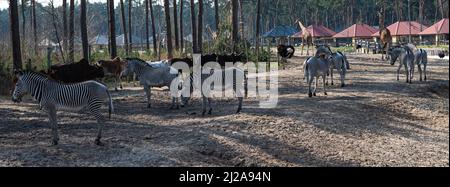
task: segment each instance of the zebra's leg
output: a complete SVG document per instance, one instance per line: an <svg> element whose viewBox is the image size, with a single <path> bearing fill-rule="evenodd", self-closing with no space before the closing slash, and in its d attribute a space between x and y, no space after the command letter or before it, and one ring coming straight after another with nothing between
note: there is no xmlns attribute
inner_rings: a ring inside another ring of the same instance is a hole
<svg viewBox="0 0 450 187"><path fill-rule="evenodd" d="M242 110L243 97L238 97L239 104L237 112L238 115Z"/></svg>
<svg viewBox="0 0 450 187"><path fill-rule="evenodd" d="M324 95L328 95L326 89L325 81L326 77L324 75L323 77L323 83Z"/></svg>
<svg viewBox="0 0 450 187"><path fill-rule="evenodd" d="M317 96L317 95L316 92L317 94L316 90L317 92L318 82L318 78L320 77L316 76L315 76L314 80L315 82L315 86L313 94L313 96Z"/></svg>
<svg viewBox="0 0 450 187"><path fill-rule="evenodd" d="M101 143L102 131L103 127L104 119L100 113L99 111L98 111L93 114L96 116L98 125L98 131L97 136L95 140L95 144L99 146L103 146L102 141Z"/></svg>
<svg viewBox="0 0 450 187"><path fill-rule="evenodd" d="M423 81L422 76L422 69L420 64L418 64L418 68L419 78L420 76L419 81L422 82Z"/></svg>
<svg viewBox="0 0 450 187"><path fill-rule="evenodd" d="M310 77L309 74L307 78L308 86L308 96L311 97L313 96L311 89L312 81L313 81L313 77Z"/></svg>
<svg viewBox="0 0 450 187"><path fill-rule="evenodd" d="M333 73L334 69L332 69L334 68L330 69L331 79L331 85L334 85L334 78ZM327 83L327 85L328 85L328 84Z"/></svg>
<svg viewBox="0 0 450 187"><path fill-rule="evenodd" d="M52 145L58 145L59 137L58 132L56 111L55 107L48 107L47 109L48 111L50 124L52 129Z"/></svg>
<svg viewBox="0 0 450 187"><path fill-rule="evenodd" d="M346 86L345 81L346 72L346 68L344 67L341 71L340 73L341 77L341 87L345 87Z"/></svg>
<svg viewBox="0 0 450 187"><path fill-rule="evenodd" d="M178 98L176 97L172 97L172 103L170 108L171 110L174 109L179 109Z"/></svg>
<svg viewBox="0 0 450 187"><path fill-rule="evenodd" d="M423 68L424 72L423 70L424 74L424 80L426 83L427 79L427 69L426 71L427 67L427 64L424 64L424 70Z"/></svg>
<svg viewBox="0 0 450 187"><path fill-rule="evenodd" d="M402 67L402 63L400 63L400 64L397 71L397 81L401 80L399 78L400 71Z"/></svg>
<svg viewBox="0 0 450 187"><path fill-rule="evenodd" d="M118 90L118 84L117 77L114 78L114 82L115 86L114 84L115 88L116 93Z"/></svg>
<svg viewBox="0 0 450 187"><path fill-rule="evenodd" d="M410 83L409 77L410 79L410 73L408 69L407 65L405 65L406 77L406 83Z"/></svg>
<svg viewBox="0 0 450 187"><path fill-rule="evenodd" d="M150 108L151 108L151 88L149 86L145 85L144 88L144 89L146 93L148 103L147 107Z"/></svg>

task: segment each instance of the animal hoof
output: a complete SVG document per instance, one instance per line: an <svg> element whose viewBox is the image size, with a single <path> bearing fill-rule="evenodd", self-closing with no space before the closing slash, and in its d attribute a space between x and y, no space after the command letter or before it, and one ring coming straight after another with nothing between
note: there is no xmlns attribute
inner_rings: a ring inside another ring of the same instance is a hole
<svg viewBox="0 0 450 187"><path fill-rule="evenodd" d="M58 145L58 140L52 140L52 145L54 146Z"/></svg>
<svg viewBox="0 0 450 187"><path fill-rule="evenodd" d="M99 146L104 146L104 144L98 139L96 139L95 142L96 145Z"/></svg>
<svg viewBox="0 0 450 187"><path fill-rule="evenodd" d="M208 115L212 115L212 109L211 108L208 112Z"/></svg>
<svg viewBox="0 0 450 187"><path fill-rule="evenodd" d="M334 83L331 83L331 85L334 85Z"/></svg>
<svg viewBox="0 0 450 187"><path fill-rule="evenodd" d="M147 107L147 108L151 108L151 107L150 103Z"/></svg>
<svg viewBox="0 0 450 187"><path fill-rule="evenodd" d="M324 95L328 95L327 92L324 92Z"/></svg>
<svg viewBox="0 0 450 187"><path fill-rule="evenodd" d="M313 93L313 96L317 96L316 93Z"/></svg>
<svg viewBox="0 0 450 187"><path fill-rule="evenodd" d="M342 88L346 86L345 84L341 84L341 86Z"/></svg>
<svg viewBox="0 0 450 187"><path fill-rule="evenodd" d="M307 95L311 98L313 96L312 93L310 93Z"/></svg>

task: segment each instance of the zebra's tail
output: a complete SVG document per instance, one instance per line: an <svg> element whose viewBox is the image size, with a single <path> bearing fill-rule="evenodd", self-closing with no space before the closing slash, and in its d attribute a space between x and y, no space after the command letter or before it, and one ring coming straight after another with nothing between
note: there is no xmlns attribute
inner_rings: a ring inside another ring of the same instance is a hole
<svg viewBox="0 0 450 187"><path fill-rule="evenodd" d="M108 109L109 115L109 119L111 119L111 116L114 111L113 102L112 98L110 94L109 90L106 89L106 90L108 97L109 101L108 106L109 104Z"/></svg>

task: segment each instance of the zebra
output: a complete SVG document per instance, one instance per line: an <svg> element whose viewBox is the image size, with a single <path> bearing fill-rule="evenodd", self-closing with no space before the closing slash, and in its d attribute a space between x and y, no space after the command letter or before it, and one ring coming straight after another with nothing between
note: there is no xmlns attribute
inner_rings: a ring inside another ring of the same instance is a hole
<svg viewBox="0 0 450 187"><path fill-rule="evenodd" d="M330 65L333 57L331 56L327 58L319 57L313 56L315 57L309 57L305 62L303 67L304 69L304 78L306 79L308 86L308 95L309 97L316 96L316 93L318 85L319 77L322 77L323 81L324 95L327 95L326 86L325 80L326 80L327 73L328 73L330 69ZM314 92L311 91L311 85L315 77L316 81L315 79L315 85Z"/></svg>
<svg viewBox="0 0 450 187"><path fill-rule="evenodd" d="M30 71L23 71L19 70L15 72L17 78L14 91L12 97L12 101L16 103L21 103L23 95L30 94L36 100L38 101L41 109L48 112L49 120L52 130L52 144L57 146L59 139L57 125L57 110L68 111L77 111L86 110L95 117L98 123L98 133L94 144L102 145L101 140L100 142L104 118L100 111L102 105L108 98L109 110L109 119L111 119L111 114L113 111L113 102L107 87L99 82L93 81L81 82L83 83L66 84L60 83L53 80L42 74Z"/></svg>
<svg viewBox="0 0 450 187"><path fill-rule="evenodd" d="M179 74L177 70L162 61L158 62L151 63L147 63L146 61L139 59L134 58L132 59L126 59L126 65L124 69L121 74L121 76L127 76L133 73L138 77L140 83L144 88L147 98L148 105L146 106L151 109L151 87L160 87L169 86L172 91L173 81L179 81L178 76ZM172 104L170 109L179 109L178 97L172 95Z"/></svg>
<svg viewBox="0 0 450 187"><path fill-rule="evenodd" d="M388 54L390 58L391 62L392 67L393 66L399 57L400 64L397 70L397 81L399 81L399 76L402 66L404 66L406 71L406 82L411 84L412 82L413 77L414 73L414 59L415 57L413 53L410 48L406 47L397 47L389 49Z"/></svg>
<svg viewBox="0 0 450 187"><path fill-rule="evenodd" d="M334 80L333 75L334 69L336 69L340 75L341 83L341 87L345 87L345 78L348 67L347 65L348 63L345 56L340 52L336 52L338 53L333 53L331 54L332 58L327 59L330 60L330 69L331 81L331 85L334 85ZM328 85L328 78L326 84Z"/></svg>
<svg viewBox="0 0 450 187"><path fill-rule="evenodd" d="M231 67L222 69L220 68L211 70L210 73L202 74L199 79L197 73L192 73L189 78L190 78L190 82L189 86L184 85L182 90L190 89L191 95L194 88L202 91L202 117L207 113L207 104L209 109L208 111L208 115L212 115L212 108L211 104L212 100L210 92L212 90L206 90L205 86L211 86L210 88L214 89L215 84L222 83L221 87L223 92L224 91L233 89L234 96L238 98L238 108L236 113L238 114L242 111L243 99L244 96L242 92L243 86L245 87L246 74L242 69L235 67ZM186 106L191 98L191 96L184 97L184 94L181 98L181 107ZM198 85L194 84L195 80L199 80L202 88L198 88ZM226 78L233 78L229 81L225 81ZM233 75L232 77L226 75ZM214 86L211 85L214 84Z"/></svg>
<svg viewBox="0 0 450 187"><path fill-rule="evenodd" d="M418 49L414 54L414 60L418 67L418 69L420 76L420 81L423 81L422 72L423 72L424 78L424 81L427 81L427 74L426 72L428 60L427 61L427 56L428 56L426 51L422 49ZM423 71L422 70L422 64L423 66Z"/></svg>

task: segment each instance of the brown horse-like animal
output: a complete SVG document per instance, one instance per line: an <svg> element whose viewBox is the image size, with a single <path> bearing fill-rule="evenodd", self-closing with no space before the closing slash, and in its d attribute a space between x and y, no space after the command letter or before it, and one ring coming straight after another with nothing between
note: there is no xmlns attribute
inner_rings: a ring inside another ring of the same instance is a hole
<svg viewBox="0 0 450 187"><path fill-rule="evenodd" d="M380 35L380 38L382 46L383 51L382 54L382 60L385 60L384 57L385 53L386 55L386 59L387 61L389 57L387 54L387 53L391 46L392 42L392 37L390 31L386 28L384 28L379 31Z"/></svg>

